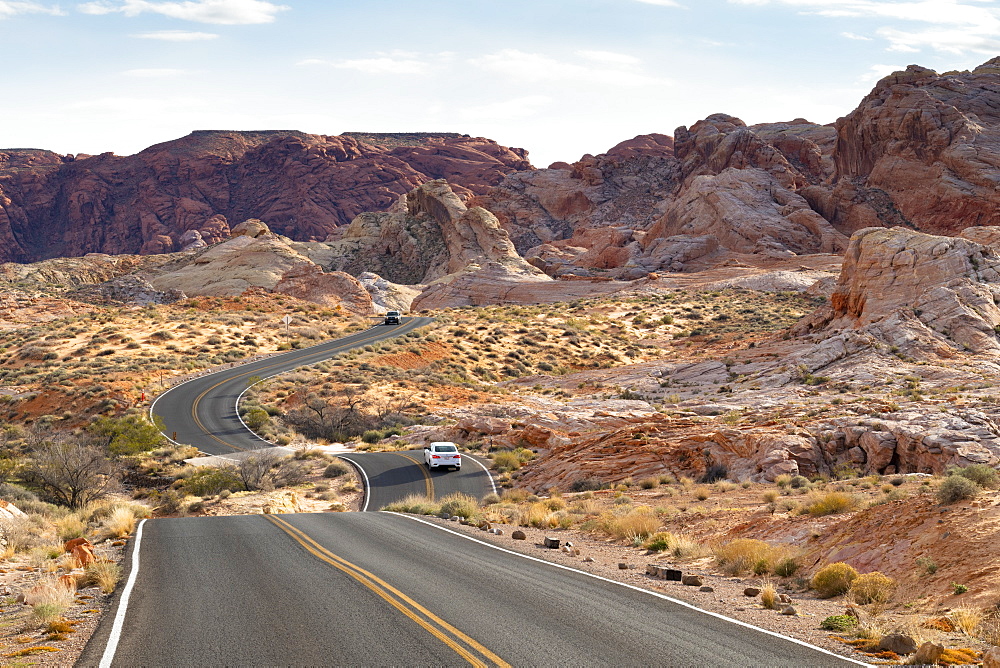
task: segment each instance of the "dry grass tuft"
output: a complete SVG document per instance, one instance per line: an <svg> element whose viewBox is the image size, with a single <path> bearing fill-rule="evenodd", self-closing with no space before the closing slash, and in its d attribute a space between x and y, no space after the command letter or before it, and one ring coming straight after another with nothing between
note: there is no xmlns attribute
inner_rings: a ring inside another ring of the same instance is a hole
<svg viewBox="0 0 1000 668"><path fill-rule="evenodd" d="M74 589L55 579L41 581L30 593L29 600L32 610L32 618L40 624L48 624L61 618L73 603L75 593Z"/></svg>
<svg viewBox="0 0 1000 668"><path fill-rule="evenodd" d="M99 586L103 593L108 594L113 592L121 576L121 568L115 562L109 561L96 561L87 565L85 571L89 579Z"/></svg>
<svg viewBox="0 0 1000 668"><path fill-rule="evenodd" d="M615 539L627 539L633 542L646 540L655 533L659 526L659 519L647 506L634 507L619 515L609 512L602 514L598 521L600 531Z"/></svg>
<svg viewBox="0 0 1000 668"><path fill-rule="evenodd" d="M980 609L965 607L952 610L948 615L955 628L968 636L977 636L979 629L985 618L984 612Z"/></svg>
<svg viewBox="0 0 1000 668"><path fill-rule="evenodd" d="M729 575L753 574L758 575L765 575L774 572L776 565L790 558L789 549L781 546L773 546L761 540L755 539L737 539L719 546L713 550L716 561L721 569Z"/></svg>
<svg viewBox="0 0 1000 668"><path fill-rule="evenodd" d="M661 531L651 535L644 546L648 550L656 552L665 552L678 559L692 558L701 555L702 547L696 540L667 531Z"/></svg>
<svg viewBox="0 0 1000 668"><path fill-rule="evenodd" d="M858 507L858 500L854 495L843 492L812 493L804 507L805 512L815 517L852 511Z"/></svg>
<svg viewBox="0 0 1000 668"><path fill-rule="evenodd" d="M119 506L113 508L103 524L105 532L112 537L123 538L128 536L135 530L136 524L136 518L134 513L131 508Z"/></svg>
<svg viewBox="0 0 1000 668"><path fill-rule="evenodd" d="M760 595L761 603L765 609L776 609L777 607L778 597L776 589L772 583L766 582L761 590Z"/></svg>

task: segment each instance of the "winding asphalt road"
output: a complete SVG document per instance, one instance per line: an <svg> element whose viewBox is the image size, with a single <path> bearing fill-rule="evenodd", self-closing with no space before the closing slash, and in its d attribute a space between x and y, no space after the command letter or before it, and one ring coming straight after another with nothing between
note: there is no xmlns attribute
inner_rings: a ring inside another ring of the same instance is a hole
<svg viewBox="0 0 1000 668"><path fill-rule="evenodd" d="M240 421L236 408L238 398L247 389L249 380L256 377L265 378L289 371L301 366L315 364L352 349L402 335L431 323L433 318L417 317L405 319L397 326L379 325L347 337L292 351L203 376L181 383L158 396L150 411L163 419L165 426L164 433L177 442L192 445L209 454L219 455L273 446L249 430Z"/></svg>
<svg viewBox="0 0 1000 668"><path fill-rule="evenodd" d="M379 665L754 666L842 666L859 664L819 649L693 608L678 601L500 549L424 520L388 513L334 513L328 514L161 519L147 521L140 529L139 566L131 564L128 576L135 584L125 609L120 594L83 652L78 665L150 666ZM121 617L117 631L111 620Z"/></svg>
<svg viewBox="0 0 1000 668"><path fill-rule="evenodd" d="M462 455L464 462L460 471L450 471L446 469L432 470L423 465L422 450L412 450L400 452L358 453L340 455L362 471L366 489L365 501L362 510L378 510L409 495L423 495L434 500L455 492L461 492L481 499L487 494L497 492L487 468L489 462L466 454Z"/></svg>

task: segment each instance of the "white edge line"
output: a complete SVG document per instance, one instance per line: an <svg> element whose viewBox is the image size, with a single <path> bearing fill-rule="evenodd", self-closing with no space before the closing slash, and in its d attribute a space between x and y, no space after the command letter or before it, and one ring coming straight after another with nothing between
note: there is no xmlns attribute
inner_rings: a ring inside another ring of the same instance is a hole
<svg viewBox="0 0 1000 668"><path fill-rule="evenodd" d="M418 522L499 551L556 568L572 572L659 598L687 608L700 613L800 645L857 665L866 666L872 665L833 652L798 639L758 627L752 624L717 613L700 608L690 603L650 590L618 581L560 564L507 549L478 539L411 515L387 511L381 511Z"/></svg>
<svg viewBox="0 0 1000 668"><path fill-rule="evenodd" d="M173 390L187 383L247 365L262 361L269 361L280 357L294 354L337 341L342 339L334 339L329 341L325 341L306 348L292 350L276 354L266 355L260 359L242 363L226 369L221 369L192 377L173 385L157 395L150 405L148 411L148 416L151 423L155 405L158 400ZM356 332L348 336L362 335L378 326L377 325L367 329ZM166 439L176 445L181 445L162 432L161 432ZM310 366L315 363L301 365L304 366ZM263 377L266 379L274 376Z"/></svg>
<svg viewBox="0 0 1000 668"><path fill-rule="evenodd" d="M497 489L492 475L485 465L477 459L471 455L467 457L477 464L485 471L490 482L494 494L498 494Z"/></svg>
<svg viewBox="0 0 1000 668"><path fill-rule="evenodd" d="M130 596L138 575L140 546L144 524L147 520L143 518L138 525L132 557L132 566L127 583L123 589L106 647L99 664L99 668L110 668L115 655L120 638Z"/></svg>
<svg viewBox="0 0 1000 668"><path fill-rule="evenodd" d="M365 471L361 465L353 460L346 457L342 455L337 455L339 458L352 464L362 475L364 483L364 493L365 501L361 510L361 512L366 512L370 501L370 485L368 477Z"/></svg>

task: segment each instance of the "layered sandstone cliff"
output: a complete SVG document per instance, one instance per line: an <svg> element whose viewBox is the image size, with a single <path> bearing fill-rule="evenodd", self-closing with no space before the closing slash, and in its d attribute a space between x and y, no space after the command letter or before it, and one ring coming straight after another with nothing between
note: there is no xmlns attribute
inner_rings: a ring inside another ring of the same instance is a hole
<svg viewBox="0 0 1000 668"><path fill-rule="evenodd" d="M0 150L0 261L26 262L98 252L115 254L164 253L226 240L231 225L249 218L261 218L275 232L296 240L321 240L362 212L384 210L402 195L428 180L447 177L463 197L484 192L510 172L532 168L523 150L505 148L489 140L458 135L421 135L406 143L395 144L385 135L362 136L373 144L353 136L323 136L291 131L254 132L200 131L180 139L153 146L133 156L60 156L47 151L26 149Z"/></svg>

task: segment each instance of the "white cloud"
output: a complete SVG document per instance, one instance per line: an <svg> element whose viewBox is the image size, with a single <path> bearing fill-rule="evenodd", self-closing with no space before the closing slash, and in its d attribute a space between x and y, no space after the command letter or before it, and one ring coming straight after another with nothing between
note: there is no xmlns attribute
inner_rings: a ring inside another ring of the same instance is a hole
<svg viewBox="0 0 1000 668"><path fill-rule="evenodd" d="M934 26L926 29L907 29L894 25L884 26L876 32L889 42L888 50L900 52L916 52L924 48L932 48L938 51L957 54L969 52L995 54L998 50L1000 30L1000 10L991 2L980 0L727 0L732 4L762 6L774 4L798 8L801 13L834 18L872 18L911 23L925 23Z"/></svg>
<svg viewBox="0 0 1000 668"><path fill-rule="evenodd" d="M319 65L342 69L354 70L368 74L380 75L385 74L403 74L410 75L426 73L429 69L429 64L424 61L415 59L386 56L371 58L334 61L319 59L306 59L298 62L297 65L304 66Z"/></svg>
<svg viewBox="0 0 1000 668"><path fill-rule="evenodd" d="M606 51L592 50L583 50L575 52L577 56L596 62L623 65L637 65L641 63L639 59L630 55Z"/></svg>
<svg viewBox="0 0 1000 668"><path fill-rule="evenodd" d="M543 54L529 53L514 49L505 49L495 53L472 59L469 62L483 70L508 77L522 83L556 82L569 83L581 83L627 86L660 85L670 83L664 79L655 78L634 70L611 67L596 67L592 65L561 61Z"/></svg>
<svg viewBox="0 0 1000 668"><path fill-rule="evenodd" d="M201 32L174 30L164 30L130 35L135 38L182 42L199 41L211 40L218 38L219 34Z"/></svg>
<svg viewBox="0 0 1000 668"><path fill-rule="evenodd" d="M19 14L38 13L60 16L66 14L57 6L45 6L34 2L16 1L4 1L0 0L0 19L8 18Z"/></svg>
<svg viewBox="0 0 1000 668"><path fill-rule="evenodd" d="M872 41L872 38L850 32L842 32L841 36L848 39L860 41Z"/></svg>
<svg viewBox="0 0 1000 668"><path fill-rule="evenodd" d="M659 6L674 7L682 7L684 6L674 0L636 0L641 3L655 5Z"/></svg>
<svg viewBox="0 0 1000 668"><path fill-rule="evenodd" d="M178 76L184 74L185 70L169 68L140 68L138 69L132 69L124 71L123 74L134 77L145 78L161 78Z"/></svg>
<svg viewBox="0 0 1000 668"><path fill-rule="evenodd" d="M78 5L79 12L95 15L101 15L117 12L132 17L148 12L178 19L204 23L232 25L269 23L274 21L277 13L290 9L287 5L280 5L264 0L189 0L166 2L155 2L148 0L123 0L116 2L105 0L98 0Z"/></svg>

